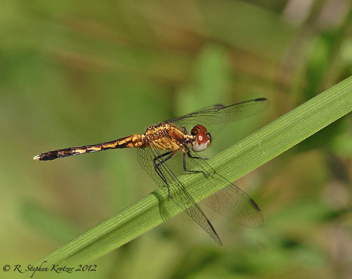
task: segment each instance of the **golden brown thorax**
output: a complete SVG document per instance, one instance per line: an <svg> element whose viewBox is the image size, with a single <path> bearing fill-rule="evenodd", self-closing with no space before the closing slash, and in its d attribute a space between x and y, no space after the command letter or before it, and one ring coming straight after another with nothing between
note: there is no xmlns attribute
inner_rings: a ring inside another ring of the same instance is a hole
<svg viewBox="0 0 352 279"><path fill-rule="evenodd" d="M185 140L191 140L189 135L186 135L183 130L173 125L166 122L161 123L147 128L145 135L145 139L144 139L146 147L150 147L150 143L152 142L154 147L160 150L167 150L176 152L181 150L183 152L187 152L183 144Z"/></svg>

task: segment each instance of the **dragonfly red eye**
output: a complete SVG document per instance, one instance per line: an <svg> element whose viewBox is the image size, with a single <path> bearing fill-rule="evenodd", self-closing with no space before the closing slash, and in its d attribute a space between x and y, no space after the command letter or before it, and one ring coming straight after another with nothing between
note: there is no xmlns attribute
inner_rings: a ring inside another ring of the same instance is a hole
<svg viewBox="0 0 352 279"><path fill-rule="evenodd" d="M196 125L196 126L199 130L200 132L204 132L206 135L207 131L207 130L204 126L200 125Z"/></svg>
<svg viewBox="0 0 352 279"><path fill-rule="evenodd" d="M201 132L203 131L198 131L195 136L195 139L192 144L192 150L196 152L200 152L205 150L210 144L211 142L211 138L209 133ZM196 130L200 128L196 126L196 127L193 128L193 130Z"/></svg>
<svg viewBox="0 0 352 279"><path fill-rule="evenodd" d="M204 126L200 125L197 125L193 127L191 131L191 133L194 137L195 136L199 133L201 132L205 134L207 134L207 130Z"/></svg>
<svg viewBox="0 0 352 279"><path fill-rule="evenodd" d="M199 132L196 137L197 139L198 144L203 144L207 142L209 140L206 133L202 132Z"/></svg>

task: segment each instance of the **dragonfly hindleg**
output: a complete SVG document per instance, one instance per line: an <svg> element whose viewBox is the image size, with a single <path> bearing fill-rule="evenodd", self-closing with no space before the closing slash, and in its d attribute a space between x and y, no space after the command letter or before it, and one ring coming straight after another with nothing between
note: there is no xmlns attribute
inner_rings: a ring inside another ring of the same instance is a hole
<svg viewBox="0 0 352 279"><path fill-rule="evenodd" d="M155 170L167 186L168 190L168 195L170 199L171 197L170 187L164 174L160 168L160 166L170 159L176 154L170 151L157 156L153 159L154 164L154 168ZM162 159L160 162L156 163L156 161L162 158L165 157L167 158Z"/></svg>

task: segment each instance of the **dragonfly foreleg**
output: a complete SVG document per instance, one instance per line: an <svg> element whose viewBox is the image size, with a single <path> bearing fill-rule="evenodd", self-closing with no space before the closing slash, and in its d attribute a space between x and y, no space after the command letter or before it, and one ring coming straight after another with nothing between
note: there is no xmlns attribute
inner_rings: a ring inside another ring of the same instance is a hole
<svg viewBox="0 0 352 279"><path fill-rule="evenodd" d="M208 160L209 158L194 156L192 156L190 152L187 152L187 156L190 158L195 159Z"/></svg>
<svg viewBox="0 0 352 279"><path fill-rule="evenodd" d="M186 153L183 153L183 167L184 171L194 173L204 173L202 174L206 177L208 177L208 173L207 175L204 171L198 170L188 170L186 166ZM201 159L203 158L195 157L190 156L189 152L187 153L190 158L196 158Z"/></svg>

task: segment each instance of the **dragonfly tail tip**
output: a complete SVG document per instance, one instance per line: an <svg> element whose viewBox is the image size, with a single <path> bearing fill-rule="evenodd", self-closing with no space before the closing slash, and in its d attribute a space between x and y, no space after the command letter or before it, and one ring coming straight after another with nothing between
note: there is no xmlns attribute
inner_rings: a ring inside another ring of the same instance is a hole
<svg viewBox="0 0 352 279"><path fill-rule="evenodd" d="M33 160L38 161L40 160L40 156L38 155L37 155L33 157Z"/></svg>

